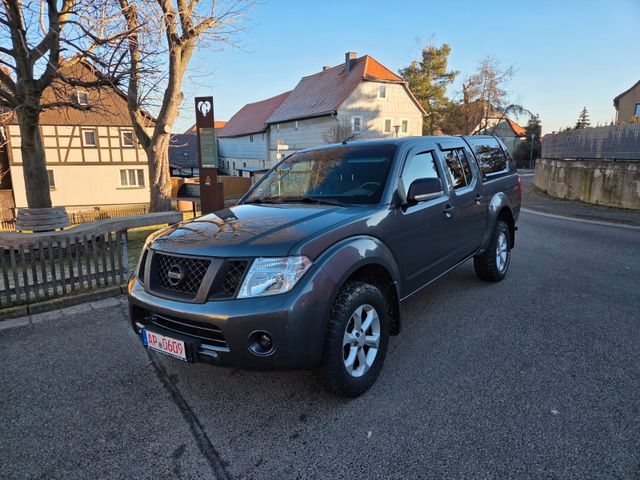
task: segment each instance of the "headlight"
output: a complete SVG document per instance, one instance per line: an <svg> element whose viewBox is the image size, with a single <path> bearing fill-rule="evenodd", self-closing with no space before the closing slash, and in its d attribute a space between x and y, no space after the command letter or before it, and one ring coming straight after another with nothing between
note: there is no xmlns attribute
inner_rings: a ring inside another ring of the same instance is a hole
<svg viewBox="0 0 640 480"><path fill-rule="evenodd" d="M306 256L293 256L292 257L270 258L256 258L253 262L242 284L237 298L245 298L272 295L286 292L292 289L298 281L311 265L312 263Z"/></svg>

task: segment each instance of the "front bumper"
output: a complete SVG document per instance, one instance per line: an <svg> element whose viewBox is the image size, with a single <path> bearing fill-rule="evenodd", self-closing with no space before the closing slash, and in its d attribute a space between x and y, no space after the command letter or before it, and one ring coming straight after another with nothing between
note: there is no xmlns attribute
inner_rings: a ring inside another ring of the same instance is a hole
<svg viewBox="0 0 640 480"><path fill-rule="evenodd" d="M291 291L284 294L256 298L213 301L199 304L182 302L163 298L149 294L135 277L130 280L128 287L128 296L131 322L135 332L139 333L141 327L191 342L193 349L193 360L224 366L233 366L246 369L270 370L310 369L316 367L321 358L325 332L330 306L328 301L337 286L331 276L318 265L314 265ZM185 332L168 331L151 321L154 316L178 322L193 323L218 329L223 337L223 342L211 342ZM274 349L269 355L258 355L249 349L249 336L256 331L266 331L273 337Z"/></svg>

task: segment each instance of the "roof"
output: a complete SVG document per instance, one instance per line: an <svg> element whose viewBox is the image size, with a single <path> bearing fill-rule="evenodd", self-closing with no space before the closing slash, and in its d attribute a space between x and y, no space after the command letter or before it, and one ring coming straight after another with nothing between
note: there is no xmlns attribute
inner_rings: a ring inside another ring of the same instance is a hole
<svg viewBox="0 0 640 480"><path fill-rule="evenodd" d="M525 128L521 126L512 120L508 118L505 118L505 119L512 129L517 136L523 136L527 133L526 132Z"/></svg>
<svg viewBox="0 0 640 480"><path fill-rule="evenodd" d="M76 87L55 79L51 86L45 89L42 96L41 104L57 102L76 102L76 91L87 92L90 110L81 110L67 106L56 108L49 108L41 112L39 123L43 125L73 125L131 126L132 122L129 114L126 95L117 86L83 87ZM101 78L101 73L86 61L80 61L68 66L63 66L59 71L68 78L84 82L93 82ZM145 112L147 118L149 122L148 126L153 126L154 120L152 116ZM15 115L8 123L18 123Z"/></svg>
<svg viewBox="0 0 640 480"><path fill-rule="evenodd" d="M197 135L193 133L186 133L184 134L175 134L171 135L169 149L169 164L174 166L185 167L198 167L197 146Z"/></svg>
<svg viewBox="0 0 640 480"><path fill-rule="evenodd" d="M640 85L640 80L623 92L621 93L613 99L613 103L616 108L618 107L618 103L621 97L622 97L634 89L639 85Z"/></svg>
<svg viewBox="0 0 640 480"><path fill-rule="evenodd" d="M215 129L219 129L223 128L226 124L228 122L224 121L214 121L214 127ZM183 134L196 133L196 124L193 124L192 126L187 129Z"/></svg>
<svg viewBox="0 0 640 480"><path fill-rule="evenodd" d="M354 60L349 72L345 72L344 63L309 76L303 77L290 94L268 119L266 123L276 123L291 120L326 115L338 110L342 104L363 80L378 81L403 84L406 90L423 114L426 114L409 89L404 80L369 55L365 55Z"/></svg>
<svg viewBox="0 0 640 480"><path fill-rule="evenodd" d="M230 119L222 129L218 133L218 138L232 137L264 132L267 126L267 120L273 113L285 100L291 92L286 92L279 95L258 102L247 104L234 115Z"/></svg>

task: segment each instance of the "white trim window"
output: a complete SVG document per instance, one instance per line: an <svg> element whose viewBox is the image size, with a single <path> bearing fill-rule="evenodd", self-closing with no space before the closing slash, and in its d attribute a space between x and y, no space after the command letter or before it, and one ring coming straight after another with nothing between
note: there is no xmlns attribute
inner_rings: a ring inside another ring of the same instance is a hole
<svg viewBox="0 0 640 480"><path fill-rule="evenodd" d="M403 134L407 134L409 130L409 120L407 119L401 119L401 125L400 132Z"/></svg>
<svg viewBox="0 0 640 480"><path fill-rule="evenodd" d="M145 186L144 173L144 169L122 169L119 171L120 175L120 186L126 188L142 188Z"/></svg>
<svg viewBox="0 0 640 480"><path fill-rule="evenodd" d="M135 141L134 132L131 130L126 130L121 132L121 138L122 146L125 147L134 147L135 145Z"/></svg>
<svg viewBox="0 0 640 480"><path fill-rule="evenodd" d="M55 180L54 171L50 169L47 169L47 173L49 188L51 190L55 190Z"/></svg>
<svg viewBox="0 0 640 480"><path fill-rule="evenodd" d="M76 100L79 105L84 106L88 105L88 92L79 90L75 92L76 96Z"/></svg>
<svg viewBox="0 0 640 480"><path fill-rule="evenodd" d="M83 146L88 147L97 147L97 131L94 129L82 129L82 140Z"/></svg>
<svg viewBox="0 0 640 480"><path fill-rule="evenodd" d="M378 91L378 99L386 99L387 97L387 85L385 84L379 84Z"/></svg>
<svg viewBox="0 0 640 480"><path fill-rule="evenodd" d="M351 118L351 122L352 132L354 133L358 133L362 132L363 128L363 117L361 116L352 116Z"/></svg>
<svg viewBox="0 0 640 480"><path fill-rule="evenodd" d="M384 118L383 123L383 133L387 134L391 134L392 132L392 127L393 119L391 118Z"/></svg>

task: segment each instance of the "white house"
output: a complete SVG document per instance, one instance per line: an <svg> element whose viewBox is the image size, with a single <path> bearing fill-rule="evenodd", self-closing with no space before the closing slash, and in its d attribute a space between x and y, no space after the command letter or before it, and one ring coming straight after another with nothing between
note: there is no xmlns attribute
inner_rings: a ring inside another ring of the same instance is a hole
<svg viewBox="0 0 640 480"><path fill-rule="evenodd" d="M58 82L43 93L43 103L58 99L74 102L81 106L91 106L91 110L79 110L68 107L44 110L40 116L40 131L44 148L52 205L64 206L71 210L87 207L102 206L116 206L149 203L149 184L148 161L144 151L137 142L127 108L126 96L116 88L78 88ZM3 130L7 145L0 152L0 160L9 167L9 173L0 186L3 209L27 206L19 127L15 118L11 118ZM64 72L66 76L87 82L95 81L97 73L88 63L76 63ZM153 126L153 119L148 117L149 132Z"/></svg>
<svg viewBox="0 0 640 480"><path fill-rule="evenodd" d="M424 111L404 80L369 55L358 57L352 51L345 54L345 62L335 67L324 67L322 71L302 78L293 90L265 100L247 105L234 115L219 133L219 153L222 169L230 174L250 176L251 172L263 171L291 152L324 144L340 142L348 138L359 139L421 135Z"/></svg>

